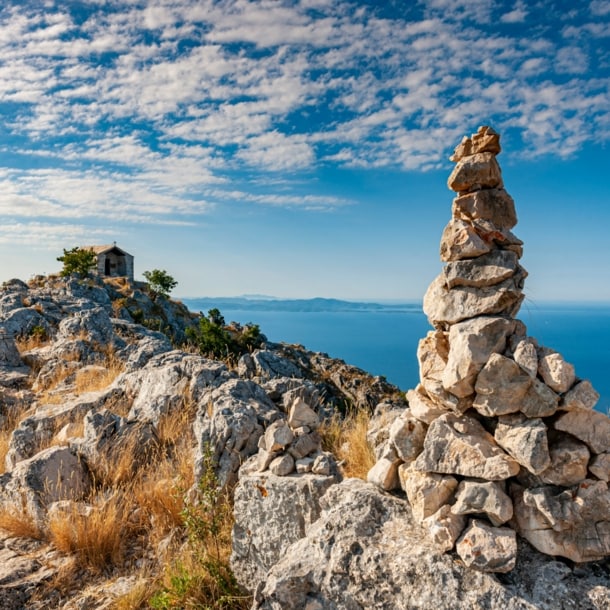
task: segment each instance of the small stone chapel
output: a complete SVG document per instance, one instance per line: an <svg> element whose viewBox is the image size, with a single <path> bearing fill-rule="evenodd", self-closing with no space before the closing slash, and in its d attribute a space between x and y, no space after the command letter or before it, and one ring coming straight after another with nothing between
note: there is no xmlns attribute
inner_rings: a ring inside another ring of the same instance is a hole
<svg viewBox="0 0 610 610"><path fill-rule="evenodd" d="M94 252L97 259L97 270L99 275L103 277L127 277L130 281L134 281L134 256L118 247L115 242L109 245L89 246L84 246L83 248Z"/></svg>

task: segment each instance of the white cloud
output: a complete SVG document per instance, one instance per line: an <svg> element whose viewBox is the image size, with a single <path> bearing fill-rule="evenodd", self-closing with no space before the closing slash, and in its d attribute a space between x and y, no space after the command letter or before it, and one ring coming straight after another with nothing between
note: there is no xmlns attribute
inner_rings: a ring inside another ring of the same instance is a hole
<svg viewBox="0 0 610 610"><path fill-rule="evenodd" d="M610 0L592 0L589 7L592 14L596 16L605 16L610 15Z"/></svg>
<svg viewBox="0 0 610 610"><path fill-rule="evenodd" d="M504 14L500 17L500 21L504 23L521 23L525 22L528 15L528 12L523 2L517 2L514 9Z"/></svg>
<svg viewBox="0 0 610 610"><path fill-rule="evenodd" d="M100 241L108 241L109 237L116 236L116 232L75 224L60 224L37 222L12 222L0 224L0 244L19 245L26 245L28 249L41 250L52 250L59 251L68 244L93 243Z"/></svg>
<svg viewBox="0 0 610 610"><path fill-rule="evenodd" d="M26 216L103 218L110 200L116 203L117 218L132 222L190 222L227 198L209 195L212 184L220 193L239 168L254 173L309 170L321 161L348 166L429 169L444 159L456 136L485 117L499 127L514 125L528 142L530 155L576 151L587 138L609 138L608 71L600 45L592 45L589 40L610 35L608 0L596 0L565 15L562 41L556 38L556 22L536 22L536 34L496 24L526 22L536 8L521 1L508 6L488 0L425 0L393 16L379 16L375 7L328 0L291 1L287 0L165 0L88 2L89 17L81 24L67 10L11 0L0 11L0 103L5 104L2 129L18 143L4 143L4 152L37 158L38 170L16 170L3 177L4 194L0 196L0 213ZM297 205L269 185L267 193L250 202ZM307 195L298 194L295 201L306 201ZM313 201L311 209L328 204Z"/></svg>
<svg viewBox="0 0 610 610"><path fill-rule="evenodd" d="M560 74L582 74L587 71L589 62L587 56L582 50L577 47L565 47L558 50L555 58L554 69Z"/></svg>
<svg viewBox="0 0 610 610"><path fill-rule="evenodd" d="M314 158L314 153L312 148L302 136L287 136L279 132L275 131L250 138L246 141L246 147L237 153L238 157L251 165L266 168L273 171L294 170L310 166Z"/></svg>

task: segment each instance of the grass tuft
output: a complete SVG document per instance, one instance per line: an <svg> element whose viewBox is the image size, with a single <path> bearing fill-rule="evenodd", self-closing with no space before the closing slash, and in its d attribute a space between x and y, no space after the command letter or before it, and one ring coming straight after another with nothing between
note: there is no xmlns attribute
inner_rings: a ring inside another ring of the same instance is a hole
<svg viewBox="0 0 610 610"><path fill-rule="evenodd" d="M12 536L22 538L30 538L38 540L43 540L43 534L32 518L26 512L16 513L14 507L12 510L3 506L0 510L0 529L10 533Z"/></svg>
<svg viewBox="0 0 610 610"><path fill-rule="evenodd" d="M133 517L135 503L126 490L117 490L110 494L99 493L92 498L90 505L85 506L74 503L67 509L53 515L49 521L49 532L50 540L59 551L78 556L80 564L94 571L101 571L109 565L117 565L123 563L130 541L139 530L139 525Z"/></svg>
<svg viewBox="0 0 610 610"><path fill-rule="evenodd" d="M344 476L360 478L366 480L368 471L372 468L376 461L373 450L367 440L367 433L371 416L367 410L361 409L346 413L345 418L338 415L324 422L319 431L321 435L324 449L333 453L339 461Z"/></svg>

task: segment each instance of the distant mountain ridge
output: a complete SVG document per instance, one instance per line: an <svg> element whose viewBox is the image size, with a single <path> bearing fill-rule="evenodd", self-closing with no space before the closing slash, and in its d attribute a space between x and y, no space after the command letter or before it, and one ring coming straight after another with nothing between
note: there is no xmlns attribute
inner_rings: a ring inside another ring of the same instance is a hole
<svg viewBox="0 0 610 610"><path fill-rule="evenodd" d="M247 296L241 297L201 297L183 298L182 301L190 310L206 312L212 308L217 308L221 311L227 310L305 312L374 311L384 311L421 312L421 303L401 303L385 304L370 302L362 302L346 301L338 299L317 297L309 299L279 299L272 297L256 295L252 298Z"/></svg>

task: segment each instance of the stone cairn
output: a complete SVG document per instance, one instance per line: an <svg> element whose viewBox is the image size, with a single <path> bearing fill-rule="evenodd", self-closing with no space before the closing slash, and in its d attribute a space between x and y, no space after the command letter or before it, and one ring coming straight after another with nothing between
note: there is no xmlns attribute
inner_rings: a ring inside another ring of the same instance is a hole
<svg viewBox="0 0 610 610"><path fill-rule="evenodd" d="M528 335L524 323L514 318L524 297L522 291L526 272L519 264L523 243L510 232L517 222L513 200L505 190L496 156L500 152L499 135L490 127L482 127L470 138L464 137L451 158L456 164L447 184L457 194L452 207L452 217L442 235L440 253L445 265L424 296L424 311L434 328L420 341L417 352L421 384L407 393L409 408L389 419L376 447L377 461L367 478L384 490L404 489L415 518L422 522L436 545L444 552L454 549L467 566L490 572L508 572L515 566L518 533L541 552L579 562L598 560L610 555L610 418L593 409L599 397L589 381L576 378L574 368L557 351L541 346Z"/></svg>
<svg viewBox="0 0 610 610"><path fill-rule="evenodd" d="M278 420L271 424L260 438L258 443L257 466L258 472L268 471L277 476L286 476L295 472L299 474L310 473L321 475L330 475L337 469L331 455L322 451L321 446L321 438L317 431L320 421L318 414L300 398L296 398L290 407L287 419Z"/></svg>

